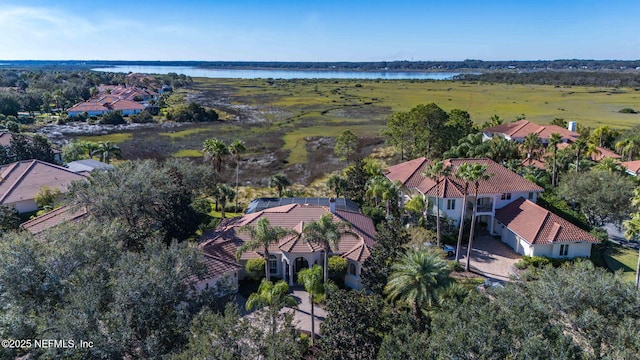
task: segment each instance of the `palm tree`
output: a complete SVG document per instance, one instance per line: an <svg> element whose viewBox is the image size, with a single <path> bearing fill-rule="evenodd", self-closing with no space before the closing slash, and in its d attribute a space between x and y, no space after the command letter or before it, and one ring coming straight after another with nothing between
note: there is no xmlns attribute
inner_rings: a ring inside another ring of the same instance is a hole
<svg viewBox="0 0 640 360"><path fill-rule="evenodd" d="M579 171L580 156L582 152L583 151L587 150L588 145L585 139L577 139L573 145L574 148L576 152L576 162L575 166L576 170L576 174Z"/></svg>
<svg viewBox="0 0 640 360"><path fill-rule="evenodd" d="M486 165L478 164L477 163L470 166L468 180L473 182L474 186L474 204L472 214L471 226L470 231L465 269L465 271L469 271L470 263L471 250L474 238L475 226L478 201L478 194L479 184L480 180L488 180L491 176L490 174L486 174L487 167Z"/></svg>
<svg viewBox="0 0 640 360"><path fill-rule="evenodd" d="M341 238L345 235L358 236L353 232L351 230L351 226L348 222L340 221L334 221L332 214L323 214L319 220L305 224L302 233L303 240L309 242L317 244L323 247L324 251L324 282L328 282L328 258L332 244L337 250Z"/></svg>
<svg viewBox="0 0 640 360"><path fill-rule="evenodd" d="M417 321L418 329L424 332L425 325L423 309L428 307L432 307L437 301L438 297L437 293L438 289L447 285L450 270L446 261L442 259L439 253L434 251L429 252L422 249L409 248L404 255L399 258L391 267L391 273L384 290L389 300L402 302L411 308Z"/></svg>
<svg viewBox="0 0 640 360"><path fill-rule="evenodd" d="M466 213L467 203L467 198L469 185L470 179L469 181L470 174L471 164L467 163L463 163L457 170L455 176L456 178L464 181L463 198L459 228L458 240L457 241L455 261L459 262L462 240L464 229L464 222Z"/></svg>
<svg viewBox="0 0 640 360"><path fill-rule="evenodd" d="M309 295L309 298L311 306L311 346L314 346L315 330L315 321L314 306L315 296L318 295L323 294L325 290L323 283L323 272L321 266L315 265L311 268L304 269L298 272L298 282L302 284Z"/></svg>
<svg viewBox="0 0 640 360"><path fill-rule="evenodd" d="M625 229L625 238L630 239L636 238L640 233L640 212L631 213L631 218L623 222L623 225ZM637 208L640 207L640 188L634 188L634 195L632 199L632 205ZM640 290L640 249L639 254L636 271L636 288Z"/></svg>
<svg viewBox="0 0 640 360"><path fill-rule="evenodd" d="M230 187L225 184L220 184L214 192L214 196L216 197L216 201L220 204L221 210L221 218L225 219L225 213L226 207L228 202L231 201L235 198L236 194Z"/></svg>
<svg viewBox="0 0 640 360"><path fill-rule="evenodd" d="M278 243L278 241L286 236L298 234L293 229L287 229L276 226L270 226L269 220L263 217L258 220L255 225L244 225L239 228L240 232L249 233L251 240L246 242L237 249L236 258L238 261L243 253L247 251L254 250L262 248L265 261L265 275L267 280L270 279L270 269L269 262L270 256L269 249L269 245Z"/></svg>
<svg viewBox="0 0 640 360"><path fill-rule="evenodd" d="M278 193L278 197L281 198L283 190L288 186L292 185L290 181L284 174L280 173L279 173L272 176L269 181L269 185L270 187L274 187L276 188Z"/></svg>
<svg viewBox="0 0 640 360"><path fill-rule="evenodd" d="M213 162L215 168L218 173L222 172L222 167L224 162L224 158L229 154L229 150L226 144L222 140L214 138L206 139L203 146L203 151L205 155L205 160L209 160Z"/></svg>
<svg viewBox="0 0 640 360"><path fill-rule="evenodd" d="M375 176L369 180L367 186L366 195L374 199L376 207L378 206L380 201L384 201L385 203L386 212L387 218L390 214L390 207L391 201L398 198L398 187L394 184L389 181L385 178L381 176Z"/></svg>
<svg viewBox="0 0 640 360"><path fill-rule="evenodd" d="M117 145L110 141L104 142L98 142L96 148L91 151L91 157L96 156L103 162L109 164L112 157L119 158L121 157L121 149Z"/></svg>
<svg viewBox="0 0 640 360"><path fill-rule="evenodd" d="M627 156L627 161L632 161L635 155L640 149L640 137L632 137L619 141L615 144L615 148L620 154L623 157Z"/></svg>
<svg viewBox="0 0 640 360"><path fill-rule="evenodd" d="M451 165L445 165L443 161L437 161L433 163L426 166L422 174L423 176L427 177L436 182L436 207L437 211L436 218L436 223L437 245L439 246L441 242L440 212L440 204L439 200L440 188L440 184L444 178L448 177L451 173Z"/></svg>
<svg viewBox="0 0 640 360"><path fill-rule="evenodd" d="M540 151L543 147L541 139L537 133L529 133L523 140L522 146L524 151L526 152L528 161L530 166L534 159L538 159Z"/></svg>
<svg viewBox="0 0 640 360"><path fill-rule="evenodd" d="M347 185L347 181L342 177L340 175L334 174L328 178L326 185L335 193L336 197L340 197L342 194Z"/></svg>
<svg viewBox="0 0 640 360"><path fill-rule="evenodd" d="M288 294L289 288L286 282L281 280L274 284L270 281L264 278L256 292L251 294L247 300L245 306L249 311L255 308L260 308L267 307L272 321L272 335L275 336L277 329L277 318L281 309L288 306L291 307L297 306L297 302L292 295Z"/></svg>
<svg viewBox="0 0 640 360"><path fill-rule="evenodd" d="M607 171L610 173L624 173L625 171L624 167L621 166L619 161L617 159L609 157L606 157L602 159L592 168L595 169Z"/></svg>
<svg viewBox="0 0 640 360"><path fill-rule="evenodd" d="M558 133L552 133L549 138L548 143L552 148L553 165L552 168L552 185L554 188L557 184L557 149L559 148L556 146L562 142L562 136Z"/></svg>
<svg viewBox="0 0 640 360"><path fill-rule="evenodd" d="M237 139L232 142L232 143L228 148L229 152L233 157L236 164L236 184L235 189L236 195L238 194L239 178L239 172L240 156L246 149L245 143L241 140ZM238 196L236 196L235 209L237 213L238 205Z"/></svg>

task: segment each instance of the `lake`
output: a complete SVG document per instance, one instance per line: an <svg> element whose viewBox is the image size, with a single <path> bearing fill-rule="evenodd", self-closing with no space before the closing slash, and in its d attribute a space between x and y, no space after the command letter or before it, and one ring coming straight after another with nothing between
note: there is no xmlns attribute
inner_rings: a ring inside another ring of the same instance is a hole
<svg viewBox="0 0 640 360"><path fill-rule="evenodd" d="M117 65L112 67L103 67L91 69L95 71L127 73L166 74L172 72L193 77L216 78L255 79L261 78L286 79L374 79L397 80L411 79L420 80L449 80L460 73L442 72L367 72L345 71L321 71L287 70L247 69L209 69L186 66L151 66L129 65Z"/></svg>

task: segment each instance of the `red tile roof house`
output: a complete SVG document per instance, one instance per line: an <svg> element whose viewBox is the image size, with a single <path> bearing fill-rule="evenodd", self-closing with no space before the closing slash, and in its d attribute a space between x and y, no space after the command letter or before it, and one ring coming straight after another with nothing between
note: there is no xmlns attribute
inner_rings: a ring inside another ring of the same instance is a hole
<svg viewBox="0 0 640 360"><path fill-rule="evenodd" d="M633 161L621 162L620 165L624 167L629 175L636 176L640 173L640 160L637 160Z"/></svg>
<svg viewBox="0 0 640 360"><path fill-rule="evenodd" d="M21 228L35 235L36 235L44 231L67 222L77 222L87 218L88 214L86 207L76 206L69 206L67 205L53 210L25 222L20 225Z"/></svg>
<svg viewBox="0 0 640 360"><path fill-rule="evenodd" d="M527 204L532 204L521 211L518 220L526 223L530 212L532 220L537 213L548 212L534 203L544 189L490 159L445 159L445 164L451 166L454 174L456 169L464 163L476 163L488 166L485 174L491 174L491 178L479 182L478 205L477 221L486 223L488 231L494 235L501 235L504 241L510 238L504 234L505 229L511 229L511 223L504 219L501 223L498 219L498 214L511 211L510 204L518 202L522 199L528 199ZM422 175L424 168L432 162L423 157L392 166L388 170L386 177L393 182L400 181L407 190L402 196L410 198L414 196L422 196L434 206L428 211L436 215L436 206L440 206L441 215L452 219L456 225L460 223L462 211L462 203L464 195L464 182L452 176L443 178L440 183L439 198L439 203L436 205L435 197L437 189L436 182ZM559 250L554 253L535 249L544 243L524 232L520 237L531 246L512 246L516 252L526 255L544 253L550 257L590 256L582 250L562 255ZM579 232L576 226L564 221L562 225L566 232L568 228L573 233L578 233L585 238L570 240L576 242L580 241L587 242L590 251L592 237L585 232ZM466 214L470 219L474 198L474 188L470 183ZM531 226L539 226L532 222Z"/></svg>
<svg viewBox="0 0 640 360"><path fill-rule="evenodd" d="M250 240L249 234L237 231L240 226L254 224L261 218L267 218L272 226L278 226L293 229L300 234L305 224L317 220L325 214L332 214L334 221L346 221L352 225L352 230L357 236L344 235L336 248L332 249L332 254L341 256L348 261L348 270L345 276L345 286L356 289L362 289L360 274L363 262L370 256L370 250L375 244L376 231L371 219L359 213L336 209L332 207L298 204L291 204L267 209L237 218L226 219L214 230L208 231L202 235L199 248L203 251L208 269L206 277L196 285L200 289L211 286L222 279L231 279L237 287L237 280L243 276L243 265L249 259L261 257L260 251L250 251L243 254L238 264L235 259L236 251L244 242ZM269 248L271 258L269 262L272 276L282 278L293 287L296 273L315 264L323 265L323 250L320 246L303 241L299 236L288 236Z"/></svg>
<svg viewBox="0 0 640 360"><path fill-rule="evenodd" d="M84 176L74 173L66 168L37 160L27 160L0 166L0 205L12 206L20 213L32 212L38 210L37 204L34 200L39 191L43 186L47 186L53 189L59 189L64 193L72 181L82 180L86 179Z"/></svg>
<svg viewBox="0 0 640 360"><path fill-rule="evenodd" d="M76 104L67 110L67 114L70 116L76 116L85 112L90 116L96 116L104 114L110 111L118 111L123 115L139 114L146 107L134 101L119 98L116 96L106 95L99 99L83 102Z"/></svg>
<svg viewBox="0 0 640 360"><path fill-rule="evenodd" d="M547 146L551 134L556 133L560 133L563 142L557 146L560 149L567 147L579 138L580 134L556 125L541 125L525 120L520 120L512 123L503 124L488 128L483 129L483 141L491 140L495 136L500 136L506 139L521 143L527 135L534 133L538 134L544 146ZM600 154L594 154L591 156L593 161L599 161L603 158L607 157L616 158L621 158L618 154L606 148L596 147ZM537 167L544 168L539 166Z"/></svg>

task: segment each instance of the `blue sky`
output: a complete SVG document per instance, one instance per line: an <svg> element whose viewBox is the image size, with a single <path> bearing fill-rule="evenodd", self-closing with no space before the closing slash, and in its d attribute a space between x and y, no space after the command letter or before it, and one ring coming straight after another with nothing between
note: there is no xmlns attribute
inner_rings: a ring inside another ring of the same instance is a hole
<svg viewBox="0 0 640 360"><path fill-rule="evenodd" d="M382 61L405 60L459 60L470 59L493 60L585 59L640 59L640 1L545 0L533 1L462 0L454 1L337 1L331 0L317 1L173 0L138 1L0 0L0 59L9 60L35 59L40 60L191 60L262 61Z"/></svg>

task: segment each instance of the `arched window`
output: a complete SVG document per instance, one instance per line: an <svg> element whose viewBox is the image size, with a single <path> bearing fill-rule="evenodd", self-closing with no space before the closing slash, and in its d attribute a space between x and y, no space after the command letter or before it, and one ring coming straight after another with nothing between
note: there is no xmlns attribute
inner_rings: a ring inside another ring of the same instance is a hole
<svg viewBox="0 0 640 360"><path fill-rule="evenodd" d="M356 265L353 263L349 263L348 269L348 273L355 276L357 275L356 272Z"/></svg>

